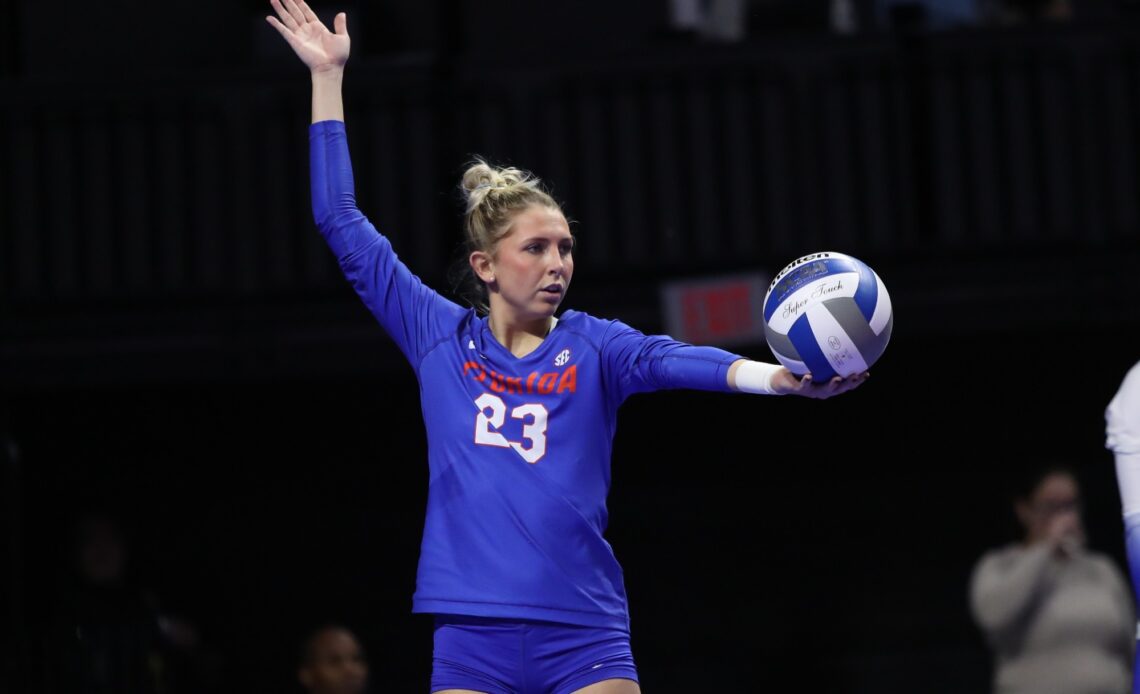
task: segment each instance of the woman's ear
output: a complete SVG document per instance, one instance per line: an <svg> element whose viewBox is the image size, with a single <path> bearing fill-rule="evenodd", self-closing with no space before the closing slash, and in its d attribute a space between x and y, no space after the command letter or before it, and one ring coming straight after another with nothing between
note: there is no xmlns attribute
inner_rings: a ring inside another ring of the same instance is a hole
<svg viewBox="0 0 1140 694"><path fill-rule="evenodd" d="M476 276L483 282L489 284L495 281L493 262L490 254L483 251L473 251L469 257L469 263Z"/></svg>

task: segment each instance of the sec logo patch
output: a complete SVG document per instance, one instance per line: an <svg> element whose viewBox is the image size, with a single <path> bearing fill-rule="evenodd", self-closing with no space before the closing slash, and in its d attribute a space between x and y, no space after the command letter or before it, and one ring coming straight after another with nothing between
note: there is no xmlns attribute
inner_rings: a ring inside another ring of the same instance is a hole
<svg viewBox="0 0 1140 694"><path fill-rule="evenodd" d="M570 361L571 353L569 349L563 349L556 357L554 361L554 365L560 367L566 365Z"/></svg>

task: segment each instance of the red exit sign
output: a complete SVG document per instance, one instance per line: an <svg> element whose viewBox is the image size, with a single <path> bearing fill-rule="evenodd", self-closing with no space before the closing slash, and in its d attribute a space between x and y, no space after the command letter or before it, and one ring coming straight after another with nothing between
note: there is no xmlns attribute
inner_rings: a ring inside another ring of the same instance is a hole
<svg viewBox="0 0 1140 694"><path fill-rule="evenodd" d="M669 283L662 287L662 302L667 333L676 339L696 344L725 345L764 342L762 303L769 279L761 273L750 274L688 280Z"/></svg>

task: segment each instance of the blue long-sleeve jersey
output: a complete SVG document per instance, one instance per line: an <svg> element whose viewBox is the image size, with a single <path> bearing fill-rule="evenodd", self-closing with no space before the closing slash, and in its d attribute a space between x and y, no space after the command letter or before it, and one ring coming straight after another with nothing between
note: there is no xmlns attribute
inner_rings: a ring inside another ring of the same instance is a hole
<svg viewBox="0 0 1140 694"><path fill-rule="evenodd" d="M428 443L429 491L413 611L538 620L628 629L628 612L622 572L603 533L607 525L606 499L610 484L611 450L619 405L631 394L670 387L728 391L727 369L739 356L715 348L687 345L662 336L647 336L618 321L602 320L580 312L566 310L538 349L517 358L494 339L484 318L448 300L422 283L397 257L389 243L357 209L344 123L328 120L310 126L312 200L315 220L349 281L416 371Z"/></svg>

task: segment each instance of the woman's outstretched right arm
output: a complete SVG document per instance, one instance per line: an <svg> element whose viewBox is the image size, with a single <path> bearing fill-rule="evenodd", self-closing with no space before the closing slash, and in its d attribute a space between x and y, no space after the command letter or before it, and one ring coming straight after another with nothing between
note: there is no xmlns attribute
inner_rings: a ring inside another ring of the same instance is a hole
<svg viewBox="0 0 1140 694"><path fill-rule="evenodd" d="M312 79L312 123L329 120L344 121L344 113L341 89L344 67L350 54L350 39L347 32L347 18L345 12L338 13L334 19L335 33L329 31L303 0L269 0L278 17L266 16L267 21L279 32L310 71Z"/></svg>

